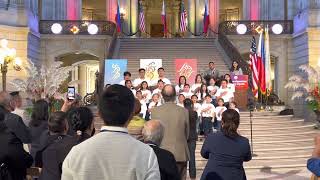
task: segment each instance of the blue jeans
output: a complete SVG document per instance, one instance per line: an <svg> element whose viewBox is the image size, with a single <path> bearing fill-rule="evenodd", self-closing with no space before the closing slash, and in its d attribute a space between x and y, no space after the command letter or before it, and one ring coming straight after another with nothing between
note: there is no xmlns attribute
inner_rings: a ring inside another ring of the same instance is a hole
<svg viewBox="0 0 320 180"><path fill-rule="evenodd" d="M210 133L212 132L212 124L211 120L212 122L212 117L202 117L202 121L204 134L205 137Z"/></svg>
<svg viewBox="0 0 320 180"><path fill-rule="evenodd" d="M216 126L217 131L221 131L221 121L217 121L217 128Z"/></svg>

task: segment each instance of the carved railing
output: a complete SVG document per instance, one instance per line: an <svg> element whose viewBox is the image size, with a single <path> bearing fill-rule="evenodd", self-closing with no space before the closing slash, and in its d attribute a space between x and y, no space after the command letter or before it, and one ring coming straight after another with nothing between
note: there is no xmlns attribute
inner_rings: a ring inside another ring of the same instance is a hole
<svg viewBox="0 0 320 180"><path fill-rule="evenodd" d="M257 30L260 28L263 29L267 27L269 27L269 33L272 34L273 34L272 28L275 24L279 24L282 26L283 30L281 34L292 34L293 32L293 21L291 20L270 20L266 21L262 20L260 21L225 21L219 24L219 32L223 32L226 35L238 35L237 30L237 26L240 24L244 24L247 28L247 30L245 34L243 35L253 35L257 34Z"/></svg>
<svg viewBox="0 0 320 180"><path fill-rule="evenodd" d="M97 25L98 29L98 31L96 35L108 35L113 36L114 33L116 29L116 27L115 23L108 21L89 21L77 20L73 21L69 20L41 20L39 24L39 30L41 34L54 34L51 30L51 28L54 23L59 23L62 27L62 31L58 34L65 35L90 35L88 32L88 25L93 24ZM71 30L74 26L74 29L78 29L77 33L72 32Z"/></svg>

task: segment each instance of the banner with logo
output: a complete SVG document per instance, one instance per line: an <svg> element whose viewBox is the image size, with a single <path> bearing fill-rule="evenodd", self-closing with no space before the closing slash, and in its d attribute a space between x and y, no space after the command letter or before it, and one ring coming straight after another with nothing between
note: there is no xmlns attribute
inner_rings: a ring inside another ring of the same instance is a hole
<svg viewBox="0 0 320 180"><path fill-rule="evenodd" d="M104 80L104 84L116 84L121 83L119 82L123 80L123 74L126 70L127 72L127 59L106 59L105 62L105 67Z"/></svg>
<svg viewBox="0 0 320 180"><path fill-rule="evenodd" d="M197 75L197 59L175 59L175 63L176 77L176 84L178 84L180 75L181 76L185 76L187 80L187 83L191 85L192 84L194 84L196 75Z"/></svg>
<svg viewBox="0 0 320 180"><path fill-rule="evenodd" d="M232 81L235 86L235 89L238 90L247 90L248 88L248 75L232 75L231 78Z"/></svg>
<svg viewBox="0 0 320 180"><path fill-rule="evenodd" d="M146 71L145 77L150 81L148 82L154 82L158 80L158 74L157 72L158 68L162 67L162 59L140 59L140 68L144 68Z"/></svg>

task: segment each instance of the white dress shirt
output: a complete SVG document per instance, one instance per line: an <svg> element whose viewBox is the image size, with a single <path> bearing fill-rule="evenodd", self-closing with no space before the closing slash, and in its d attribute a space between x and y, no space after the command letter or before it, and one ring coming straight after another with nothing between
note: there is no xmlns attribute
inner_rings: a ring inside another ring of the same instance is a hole
<svg viewBox="0 0 320 180"><path fill-rule="evenodd" d="M152 148L145 144L135 139L128 134L128 130L126 128L116 127L104 126L100 129L106 132L101 132L76 146L74 146L65 159L62 168L62 180L138 180L160 180L160 173L157 158Z"/></svg>

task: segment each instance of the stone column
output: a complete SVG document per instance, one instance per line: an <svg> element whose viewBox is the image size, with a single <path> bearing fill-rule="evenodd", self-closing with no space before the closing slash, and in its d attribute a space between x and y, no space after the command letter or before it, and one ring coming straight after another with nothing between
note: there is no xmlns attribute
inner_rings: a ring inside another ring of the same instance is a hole
<svg viewBox="0 0 320 180"><path fill-rule="evenodd" d="M139 16L139 1L137 0L131 0L131 18L130 16L131 20L131 30L132 32L130 33L136 33L138 30L139 25L138 27L139 20L138 22Z"/></svg>
<svg viewBox="0 0 320 180"><path fill-rule="evenodd" d="M243 0L243 18L246 20L259 20L260 18L260 4L259 0Z"/></svg>
<svg viewBox="0 0 320 180"><path fill-rule="evenodd" d="M310 0L309 5L309 9L320 9L320 0Z"/></svg>
<svg viewBox="0 0 320 180"><path fill-rule="evenodd" d="M106 16L108 21L116 22L115 19L117 11L117 0L106 0Z"/></svg>
<svg viewBox="0 0 320 180"><path fill-rule="evenodd" d="M67 12L67 20L81 20L82 18L82 0L64 0L67 1L67 6L63 6L67 8L66 10Z"/></svg>
<svg viewBox="0 0 320 180"><path fill-rule="evenodd" d="M188 24L189 30L193 33L197 33L195 32L196 24L195 15L196 11L195 6L195 0L189 0L188 3Z"/></svg>
<svg viewBox="0 0 320 180"><path fill-rule="evenodd" d="M220 0L210 0L209 3L209 11L210 17L209 15L210 21L210 28L216 32L218 32L219 22L219 12L220 4Z"/></svg>

